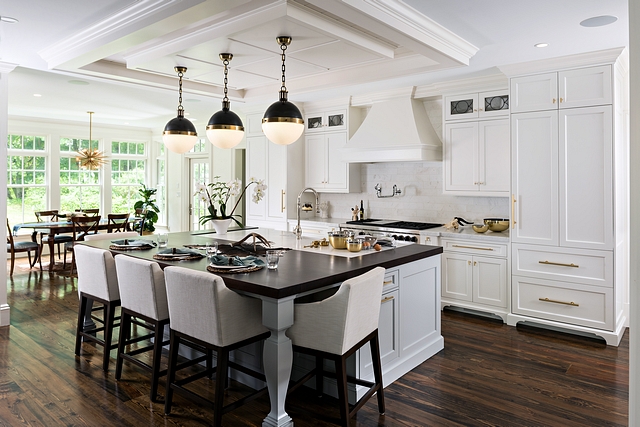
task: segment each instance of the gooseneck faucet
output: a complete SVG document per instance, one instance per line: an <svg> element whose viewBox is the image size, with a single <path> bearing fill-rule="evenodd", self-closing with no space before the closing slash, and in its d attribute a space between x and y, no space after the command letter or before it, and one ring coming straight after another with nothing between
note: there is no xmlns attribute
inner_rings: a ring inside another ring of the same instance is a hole
<svg viewBox="0 0 640 427"><path fill-rule="evenodd" d="M301 197L304 192L309 191L314 193L315 197L315 207L316 213L320 213L319 204L319 195L315 189L311 188L306 188L301 191L297 197L297 224L293 231L296 236L296 239L301 239L302 231L300 224L300 214L302 205L301 204Z"/></svg>

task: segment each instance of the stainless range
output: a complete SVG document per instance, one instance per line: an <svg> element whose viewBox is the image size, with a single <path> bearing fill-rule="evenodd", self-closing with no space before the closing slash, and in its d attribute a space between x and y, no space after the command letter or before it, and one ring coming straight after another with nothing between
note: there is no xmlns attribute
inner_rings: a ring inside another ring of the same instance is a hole
<svg viewBox="0 0 640 427"><path fill-rule="evenodd" d="M428 231L428 230L440 227L444 224L390 220L370 219L355 221L348 221L344 224L340 224L340 230L352 231L355 235L365 234L369 234L373 236L388 236L400 241L432 245L438 245L438 233Z"/></svg>

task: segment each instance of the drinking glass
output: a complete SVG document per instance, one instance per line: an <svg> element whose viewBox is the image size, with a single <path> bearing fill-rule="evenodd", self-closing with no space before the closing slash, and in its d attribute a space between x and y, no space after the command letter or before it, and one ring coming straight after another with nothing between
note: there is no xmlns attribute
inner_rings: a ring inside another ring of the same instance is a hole
<svg viewBox="0 0 640 427"><path fill-rule="evenodd" d="M217 254L218 250L218 242L216 241L211 241L213 242L208 242L205 247L205 251L206 255L209 265L213 265L214 258Z"/></svg>
<svg viewBox="0 0 640 427"><path fill-rule="evenodd" d="M278 264L279 260L280 252L279 250L268 250L266 251L266 255L267 265L268 269L273 270L278 268Z"/></svg>
<svg viewBox="0 0 640 427"><path fill-rule="evenodd" d="M158 232L157 235L157 242L159 247L164 248L162 247L167 247L169 237L167 232Z"/></svg>

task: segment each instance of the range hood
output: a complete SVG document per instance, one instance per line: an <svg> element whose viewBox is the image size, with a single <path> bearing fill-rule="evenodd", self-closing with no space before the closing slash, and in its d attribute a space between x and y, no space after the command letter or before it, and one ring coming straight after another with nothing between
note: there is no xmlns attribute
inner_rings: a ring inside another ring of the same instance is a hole
<svg viewBox="0 0 640 427"><path fill-rule="evenodd" d="M363 122L343 150L343 157L346 162L357 163L391 162L396 161L442 161L442 144L432 126L422 102L407 97L388 100L373 104Z"/></svg>

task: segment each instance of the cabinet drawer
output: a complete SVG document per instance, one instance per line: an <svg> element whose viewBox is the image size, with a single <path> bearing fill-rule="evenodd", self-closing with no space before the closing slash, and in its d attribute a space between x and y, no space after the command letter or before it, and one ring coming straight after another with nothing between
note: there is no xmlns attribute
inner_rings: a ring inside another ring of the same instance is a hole
<svg viewBox="0 0 640 427"><path fill-rule="evenodd" d="M505 245L493 243L486 243L481 241L471 240L455 240L441 239L443 250L449 252L462 253L489 256L506 257L508 252L506 243Z"/></svg>
<svg viewBox="0 0 640 427"><path fill-rule="evenodd" d="M603 251L559 248L529 245L512 244L513 274L571 282L578 282L584 284L613 288L613 273L614 265L612 251Z"/></svg>
<svg viewBox="0 0 640 427"><path fill-rule="evenodd" d="M600 329L613 330L614 310L613 289L573 284L535 278L517 276L513 276L512 282L513 290L513 305L512 309L514 313L533 317Z"/></svg>
<svg viewBox="0 0 640 427"><path fill-rule="evenodd" d="M382 293L384 294L393 290L397 289L399 284L399 272L396 268L395 270L387 270L384 278L383 287Z"/></svg>

